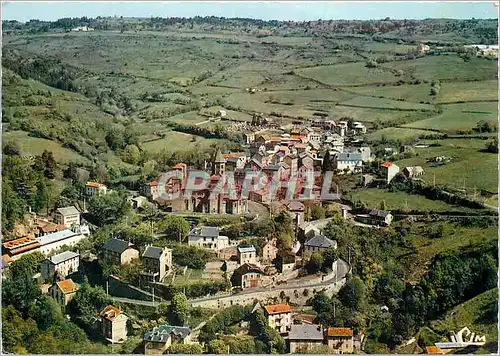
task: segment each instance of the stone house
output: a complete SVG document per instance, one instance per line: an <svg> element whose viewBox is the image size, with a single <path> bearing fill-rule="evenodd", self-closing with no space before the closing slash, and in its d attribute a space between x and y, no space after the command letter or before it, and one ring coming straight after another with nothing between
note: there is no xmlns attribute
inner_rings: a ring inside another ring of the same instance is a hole
<svg viewBox="0 0 500 356"><path fill-rule="evenodd" d="M287 304L276 304L274 305L270 305L264 306L264 314L268 321L268 325L276 330L281 334L286 333L289 331L293 323L292 318L292 314L290 306Z"/></svg>
<svg viewBox="0 0 500 356"><path fill-rule="evenodd" d="M42 261L40 265L41 269L41 274L44 281L52 281L56 273L59 278L63 279L70 274L78 271L79 266L80 262L80 254L70 251L65 251Z"/></svg>
<svg viewBox="0 0 500 356"><path fill-rule="evenodd" d="M233 274L231 278L231 282L233 287L240 287L243 289L252 288L261 286L262 282L262 278L263 272L259 266L252 264L246 263L234 270Z"/></svg>
<svg viewBox="0 0 500 356"><path fill-rule="evenodd" d="M166 275L168 271L172 268L173 264L172 255L172 250L168 248L163 248L152 246L147 246L144 252L141 257L142 264L144 269L140 274L146 277L148 281L155 281L162 282Z"/></svg>
<svg viewBox="0 0 500 356"><path fill-rule="evenodd" d="M337 249L337 242L334 240L332 240L321 234L317 234L313 237L305 242L304 246L303 255L304 258L309 257L312 253L325 250L331 247Z"/></svg>
<svg viewBox="0 0 500 356"><path fill-rule="evenodd" d="M110 261L113 265L122 265L130 263L134 259L139 258L139 251L133 247L134 245L130 242L114 238L110 238L104 245L102 249L102 259L106 259Z"/></svg>
<svg viewBox="0 0 500 356"><path fill-rule="evenodd" d="M276 246L276 239L272 239L274 240L267 241L263 247L262 250L262 262L265 263L270 263L275 260L276 257L278 252L278 248Z"/></svg>
<svg viewBox="0 0 500 356"><path fill-rule="evenodd" d="M304 204L299 201L293 201L288 204L287 205L287 209L295 224L295 226L297 226L301 225L304 221L305 212L305 208Z"/></svg>
<svg viewBox="0 0 500 356"><path fill-rule="evenodd" d="M331 327L326 330L325 334L327 342L328 347L336 354L352 354L354 351L354 347L353 330L350 328L333 328Z"/></svg>
<svg viewBox="0 0 500 356"><path fill-rule="evenodd" d="M336 153L333 157L333 164L336 170L343 172L357 172L361 171L362 167L362 159L360 153Z"/></svg>
<svg viewBox="0 0 500 356"><path fill-rule="evenodd" d="M71 279L64 279L66 280L59 281L53 284L49 289L49 295L58 302L61 306L66 307L71 300L76 294L79 288Z"/></svg>
<svg viewBox="0 0 500 356"><path fill-rule="evenodd" d="M67 228L69 228L75 225L80 225L80 212L73 206L67 206L69 207L58 208L54 213L53 219L56 224L63 225Z"/></svg>
<svg viewBox="0 0 500 356"><path fill-rule="evenodd" d="M122 343L127 340L127 326L128 316L121 311L119 307L116 307L112 305L108 305L100 312L98 317L94 319L94 327L98 329L102 334L105 339L109 342L113 344L118 343Z"/></svg>
<svg viewBox="0 0 500 356"><path fill-rule="evenodd" d="M257 255L255 247L252 245L253 246L245 247L238 247L237 250L237 254L238 262L241 266L242 265L246 263L251 264L256 264L257 262Z"/></svg>
<svg viewBox="0 0 500 356"><path fill-rule="evenodd" d="M276 265L278 272L282 273L283 274L293 271L294 268L296 263L296 257L295 253L287 251L280 251L277 256L276 259Z"/></svg>
<svg viewBox="0 0 500 356"><path fill-rule="evenodd" d="M390 211L381 210L377 209L372 209L369 213L368 215L370 220L370 223L374 225L384 226L388 226L392 223L393 219L393 216Z"/></svg>
<svg viewBox="0 0 500 356"><path fill-rule="evenodd" d="M300 325L292 325L288 337L288 341L289 349L290 353L306 353L311 350L318 346L323 344L324 339L323 330L321 325L313 325L304 324Z"/></svg>
<svg viewBox="0 0 500 356"><path fill-rule="evenodd" d="M410 167L405 167L403 170L403 174L408 178L416 178L424 174L424 171L422 167L420 166L408 166Z"/></svg>

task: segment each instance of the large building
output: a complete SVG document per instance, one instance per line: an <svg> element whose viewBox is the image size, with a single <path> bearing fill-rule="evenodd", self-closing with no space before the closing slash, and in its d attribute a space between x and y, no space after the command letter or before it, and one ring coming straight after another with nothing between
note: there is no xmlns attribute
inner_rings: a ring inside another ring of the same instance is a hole
<svg viewBox="0 0 500 356"><path fill-rule="evenodd" d="M62 230L51 234L47 234L36 238L40 246L39 251L46 255L49 255L64 246L71 247L76 245L80 241L86 238L85 231L76 226L71 229Z"/></svg>
<svg viewBox="0 0 500 356"><path fill-rule="evenodd" d="M40 244L36 238L29 236L24 237L5 242L2 245L3 251L3 255L14 261L18 259L27 254L40 250Z"/></svg>
<svg viewBox="0 0 500 356"><path fill-rule="evenodd" d="M229 247L229 238L226 236L219 235L219 227L214 227L205 226L203 227L194 228L189 234L188 237L188 246L195 246L208 249L215 251L218 251L223 249Z"/></svg>
<svg viewBox="0 0 500 356"><path fill-rule="evenodd" d="M79 266L80 262L80 254L70 251L65 251L42 261L40 265L41 267L41 274L44 281L51 281L57 273L58 279L63 279L70 274L78 271Z"/></svg>
<svg viewBox="0 0 500 356"><path fill-rule="evenodd" d="M80 225L80 212L73 206L67 206L69 207L58 208L54 213L53 219L56 224L64 225L66 228L70 228L76 225Z"/></svg>
<svg viewBox="0 0 500 356"><path fill-rule="evenodd" d="M275 329L280 333L287 333L290 329L293 323L291 309L288 304L276 304L274 305L270 305L264 306L264 313L267 319L269 326Z"/></svg>

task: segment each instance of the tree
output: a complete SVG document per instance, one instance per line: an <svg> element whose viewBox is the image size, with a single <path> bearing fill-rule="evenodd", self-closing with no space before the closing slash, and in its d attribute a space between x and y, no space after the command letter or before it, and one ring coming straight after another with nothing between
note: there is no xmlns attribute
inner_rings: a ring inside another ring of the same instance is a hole
<svg viewBox="0 0 500 356"><path fill-rule="evenodd" d="M202 354L203 352L202 346L199 344L187 344L175 343L168 348L167 352L170 354Z"/></svg>
<svg viewBox="0 0 500 356"><path fill-rule="evenodd" d="M345 285L341 288L338 294L342 304L348 308L358 311L362 311L364 307L366 296L366 290L363 281L358 277L354 277L349 279Z"/></svg>
<svg viewBox="0 0 500 356"><path fill-rule="evenodd" d="M190 226L188 222L183 218L179 216L171 215L166 215L160 223L160 229L167 235L167 239L174 241L182 242L189 232Z"/></svg>
<svg viewBox="0 0 500 356"><path fill-rule="evenodd" d="M26 274L22 274L6 279L2 284L2 301L3 305L7 305L11 304L24 315L26 315L32 302L41 296L41 290L32 277Z"/></svg>
<svg viewBox="0 0 500 356"><path fill-rule="evenodd" d="M214 339L216 340L211 340L207 345L207 352L210 354L224 354L228 353L228 346L223 342L225 341L218 339Z"/></svg>
<svg viewBox="0 0 500 356"><path fill-rule="evenodd" d="M105 195L99 196L94 196L90 199L88 208L89 212L93 217L98 225L102 226L108 223L118 220L127 214L127 213L131 208L124 192L114 191Z"/></svg>
<svg viewBox="0 0 500 356"><path fill-rule="evenodd" d="M52 151L44 150L41 156L35 156L35 162L33 168L38 171L43 172L44 176L49 179L54 179L55 177L56 171L58 167L57 163L54 158Z"/></svg>
<svg viewBox="0 0 500 356"><path fill-rule="evenodd" d="M16 156L20 156L21 154L21 150L18 142L16 141L10 141L6 143L3 148L3 153L6 155Z"/></svg>
<svg viewBox="0 0 500 356"><path fill-rule="evenodd" d="M489 152L493 153L497 153L499 152L498 143L498 138L495 137L494 139L486 144L486 151Z"/></svg>
<svg viewBox="0 0 500 356"><path fill-rule="evenodd" d="M61 307L54 299L46 297L40 297L31 304L28 311L28 316L35 320L40 330L44 331L53 325L55 325L63 322L66 320L61 311Z"/></svg>
<svg viewBox="0 0 500 356"><path fill-rule="evenodd" d="M130 144L125 147L125 148L122 155L123 160L127 163L133 164L137 164L139 162L141 153L139 149L136 145Z"/></svg>
<svg viewBox="0 0 500 356"><path fill-rule="evenodd" d="M15 277L19 276L24 275L31 277L39 270L41 261L45 260L45 256L39 251L34 252L23 256L21 258L13 262L10 267L10 271L11 275Z"/></svg>
<svg viewBox="0 0 500 356"><path fill-rule="evenodd" d="M306 265L306 269L311 275L320 271L324 263L324 259L321 253L319 252L314 252L311 256L309 260Z"/></svg>
<svg viewBox="0 0 500 356"><path fill-rule="evenodd" d="M106 306L113 303L112 299L108 296L102 287L91 287L86 278L73 298L68 305L68 309L73 316L83 325L88 328L91 324L91 321L95 314L100 311Z"/></svg>
<svg viewBox="0 0 500 356"><path fill-rule="evenodd" d="M180 325L182 326L187 319L189 314L188 301L186 297L183 293L177 293L172 297L171 304L171 309L170 309L172 316L172 320L174 325Z"/></svg>
<svg viewBox="0 0 500 356"><path fill-rule="evenodd" d="M5 351L10 352L14 352L16 346L24 345L25 347L31 344L32 340L38 334L38 329L35 321L30 318L25 319L19 311L15 309L13 305L9 305L2 308L2 345Z"/></svg>
<svg viewBox="0 0 500 356"><path fill-rule="evenodd" d="M53 354L55 350L58 350L58 342L51 334L47 333L41 333L35 340L32 345L30 349L30 353L49 354Z"/></svg>
<svg viewBox="0 0 500 356"><path fill-rule="evenodd" d="M387 208L385 200L382 200L380 203L380 209L383 210L387 210Z"/></svg>
<svg viewBox="0 0 500 356"><path fill-rule="evenodd" d="M324 219L325 217L325 209L320 205L313 205L311 209L311 219L314 220Z"/></svg>

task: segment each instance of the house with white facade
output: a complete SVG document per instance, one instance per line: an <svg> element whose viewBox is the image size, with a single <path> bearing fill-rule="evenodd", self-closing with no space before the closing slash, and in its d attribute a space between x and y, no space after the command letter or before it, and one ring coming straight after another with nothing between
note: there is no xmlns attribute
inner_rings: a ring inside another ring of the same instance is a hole
<svg viewBox="0 0 500 356"><path fill-rule="evenodd" d="M209 249L214 251L218 251L230 246L229 245L229 238L226 236L219 235L219 227L214 227L205 226L203 227L199 227L192 230L191 231L188 236L188 246L195 246Z"/></svg>

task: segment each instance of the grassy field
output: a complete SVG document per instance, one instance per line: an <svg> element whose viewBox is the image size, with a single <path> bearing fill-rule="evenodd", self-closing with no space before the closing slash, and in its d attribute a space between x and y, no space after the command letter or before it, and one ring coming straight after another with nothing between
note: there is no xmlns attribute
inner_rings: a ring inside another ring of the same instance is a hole
<svg viewBox="0 0 500 356"><path fill-rule="evenodd" d="M498 80L484 80L484 81L441 83L441 88L437 96L437 103L461 101L486 100L498 100Z"/></svg>
<svg viewBox="0 0 500 356"><path fill-rule="evenodd" d="M433 212L445 212L449 211L464 212L469 212L473 210L461 206L448 204L438 200L431 200L419 195L408 194L404 192L390 192L384 189L372 188L362 188L352 191L352 199L360 201L368 208L379 208L383 200L388 210L402 210L406 209L410 211Z"/></svg>
<svg viewBox="0 0 500 356"><path fill-rule="evenodd" d="M58 143L54 141L46 139L34 137L30 137L26 131L11 131L2 133L3 137L2 138L4 144L12 141L18 143L21 150L21 155L41 155L45 149L52 152L56 161L60 163L67 164L71 162L80 163L85 165L89 164L89 160L72 150L63 147Z"/></svg>
<svg viewBox="0 0 500 356"><path fill-rule="evenodd" d="M398 140L405 141L415 139L423 135L427 135L433 133L428 131L415 129L405 128L389 127L379 130L375 131L371 133L367 136L369 140L381 140L384 138L388 140Z"/></svg>
<svg viewBox="0 0 500 356"><path fill-rule="evenodd" d="M350 105L364 107L386 108L391 109L418 110L423 110L430 111L434 109L434 107L430 105L401 101L384 98L379 98L368 96L357 96L352 99L342 102L341 105Z"/></svg>
<svg viewBox="0 0 500 356"><path fill-rule="evenodd" d="M451 79L455 81L470 79L488 79L495 78L497 71L497 62L479 58L472 58L467 62L455 55L441 55L439 56L428 56L408 61L402 61L390 63L389 67L395 69L399 69L403 70L405 76L411 76L420 79L425 79L430 80L437 79L441 80L446 79Z"/></svg>
<svg viewBox="0 0 500 356"><path fill-rule="evenodd" d="M206 139L202 137L175 131L170 131L165 133L165 137L161 139L153 141L146 142L142 144L143 149L152 153L159 152L166 149L168 151L184 150L197 147L201 149L204 147L207 147L218 140L212 139Z"/></svg>
<svg viewBox="0 0 500 356"><path fill-rule="evenodd" d="M321 66L295 70L295 73L302 77L309 78L331 85L348 86L359 85L383 82L392 82L398 79L388 70L377 68L367 68L365 62L360 62L358 63L351 63L328 66Z"/></svg>
<svg viewBox="0 0 500 356"><path fill-rule="evenodd" d="M498 339L497 316L496 306L498 302L498 290L496 288L483 293L468 301L459 305L450 311L440 320L433 323L432 328L436 331L445 334L451 330L458 331L464 327L468 327L473 332L480 336L485 335L487 343L492 343L496 344Z"/></svg>
<svg viewBox="0 0 500 356"><path fill-rule="evenodd" d="M470 139L467 146L467 140L459 140L456 144L454 140L444 140L440 142L442 146L438 147L418 148L416 152L418 156L411 158L395 161L395 163L401 167L419 165L423 167L425 172L422 178L429 182L433 182L435 176L435 181L437 185L444 185L459 189L465 187L469 193L473 193L474 187L478 190L483 189L493 192L497 192L498 174L498 164L497 155L490 153L479 151L488 142L484 140ZM431 168L425 160L437 156L444 156L453 158L450 162L444 165Z"/></svg>
<svg viewBox="0 0 500 356"><path fill-rule="evenodd" d="M471 130L479 121L496 122L498 117L498 103L495 102L491 103L477 103L463 104L443 105L443 113L428 119L419 121L404 125L406 127L429 129L434 129L451 133L462 130Z"/></svg>
<svg viewBox="0 0 500 356"><path fill-rule="evenodd" d="M353 88L351 90L358 93L377 97L381 97L398 100L405 100L405 102L419 103L421 102L428 103L432 103L436 98L430 95L430 84L423 83L425 84L412 85L408 84L402 85L369 86L365 87ZM450 87L453 88L453 84L450 83Z"/></svg>

